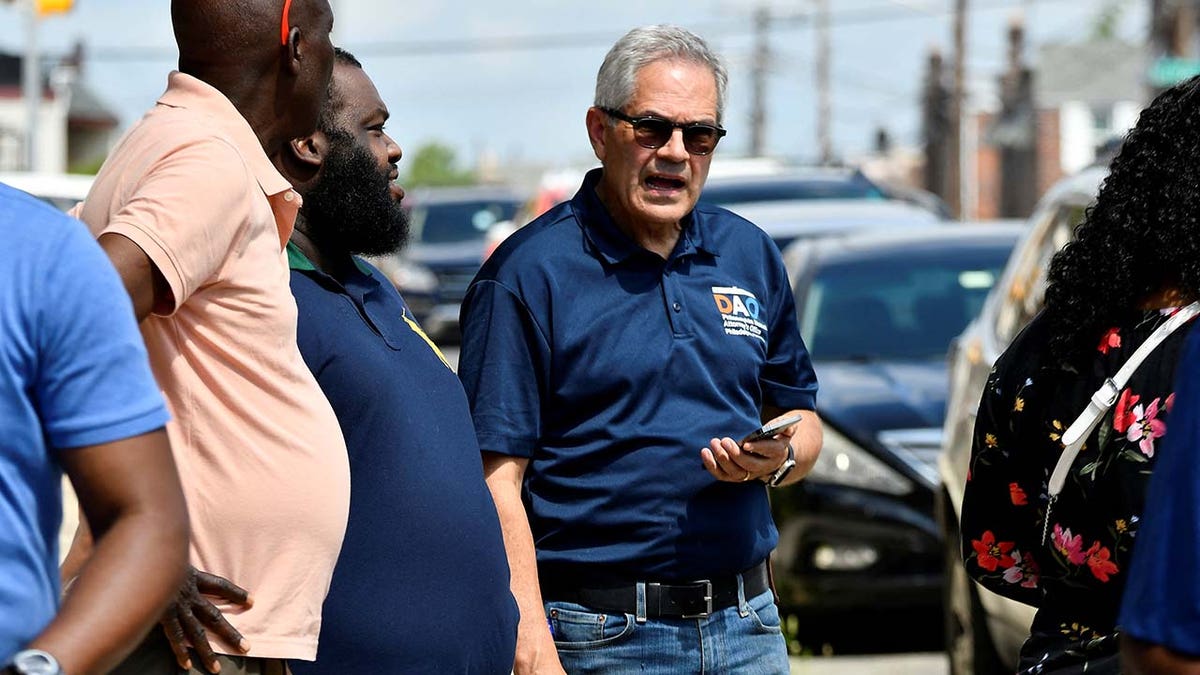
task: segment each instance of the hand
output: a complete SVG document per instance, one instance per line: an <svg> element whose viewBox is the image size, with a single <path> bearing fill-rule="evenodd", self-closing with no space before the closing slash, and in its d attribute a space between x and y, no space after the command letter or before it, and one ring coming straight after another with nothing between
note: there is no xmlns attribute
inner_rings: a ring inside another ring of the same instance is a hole
<svg viewBox="0 0 1200 675"><path fill-rule="evenodd" d="M774 474L787 458L789 444L797 424L782 430L773 438L739 444L728 437L711 440L709 446L700 450L703 464L710 474L722 482L746 482L752 480L762 480Z"/></svg>
<svg viewBox="0 0 1200 675"><path fill-rule="evenodd" d="M160 622L180 668L186 670L191 668L188 648L195 649L207 672L218 673L220 669L216 656L207 638L207 631L211 630L227 642L237 646L244 654L251 647L244 638L225 618L220 611L205 595L214 596L250 608L254 603L247 591L218 576L199 571L189 565L187 575L174 603L168 608Z"/></svg>
<svg viewBox="0 0 1200 675"><path fill-rule="evenodd" d="M515 660L513 670L514 675L566 675L560 661L552 638L544 619L528 625L524 621L519 624Z"/></svg>

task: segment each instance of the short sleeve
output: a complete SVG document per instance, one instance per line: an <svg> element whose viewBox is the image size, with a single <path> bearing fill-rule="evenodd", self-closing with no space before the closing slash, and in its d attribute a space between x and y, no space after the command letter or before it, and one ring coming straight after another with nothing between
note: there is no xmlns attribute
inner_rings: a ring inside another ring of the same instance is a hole
<svg viewBox="0 0 1200 675"><path fill-rule="evenodd" d="M525 304L512 290L493 280L478 280L472 285L463 304L461 317L462 335L459 375L467 395L482 450L510 456L532 457L540 437L542 395L549 371L550 357L549 344Z"/></svg>
<svg viewBox="0 0 1200 675"><path fill-rule="evenodd" d="M768 327L768 347L767 360L760 379L763 392L763 404L780 408L815 410L818 384L808 351L800 334L794 297L779 255L770 242L773 266L777 300L772 318L773 324Z"/></svg>
<svg viewBox="0 0 1200 675"><path fill-rule="evenodd" d="M964 487L960 528L963 561L968 574L986 588L1001 595L1035 606L1040 605L1043 595L1036 552L1042 547L1036 498L1043 490L1041 483L1044 472L1038 463L1037 454L1028 451L1027 444L1014 429L1013 415L1020 411L1041 409L1042 401L1034 399L1034 384L1025 371L1027 355L1022 352L1025 341L1020 336L998 360L982 392L974 428L967 481Z"/></svg>
<svg viewBox="0 0 1200 675"><path fill-rule="evenodd" d="M38 368L33 394L49 444L56 449L73 448L117 441L163 427L168 419L165 405L153 378L128 295L106 256L82 225L72 220L63 237L38 266L46 271L34 303Z"/></svg>
<svg viewBox="0 0 1200 675"><path fill-rule="evenodd" d="M1193 330L1189 336L1185 353L1178 370L1171 424L1151 479L1119 617L1121 630L1140 640L1163 645L1173 650L1200 656L1200 496L1200 463L1197 458L1200 447L1200 332Z"/></svg>
<svg viewBox="0 0 1200 675"><path fill-rule="evenodd" d="M147 254L171 287L175 302L172 312L218 273L235 241L251 218L253 191L260 189L235 149L220 139L204 138L181 146L156 162L99 234L113 233L128 237Z"/></svg>

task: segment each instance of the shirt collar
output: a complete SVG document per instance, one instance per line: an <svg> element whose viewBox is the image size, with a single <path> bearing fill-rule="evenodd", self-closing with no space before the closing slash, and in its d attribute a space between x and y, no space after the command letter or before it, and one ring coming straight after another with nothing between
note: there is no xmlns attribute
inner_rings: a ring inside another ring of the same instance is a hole
<svg viewBox="0 0 1200 675"><path fill-rule="evenodd" d="M263 149L260 141L248 122L223 93L209 84L193 76L174 70L169 76L167 90L158 98L158 103L165 106L189 109L210 117L217 126L228 135L254 175L264 193L269 197L290 191L292 186L273 165Z"/></svg>
<svg viewBox="0 0 1200 675"><path fill-rule="evenodd" d="M294 242L289 241L286 246L286 251L288 260L289 268L293 270L329 276L317 268L312 262ZM368 277L374 276L371 269L360 259L356 256L351 256L353 262L358 271Z"/></svg>
<svg viewBox="0 0 1200 675"><path fill-rule="evenodd" d="M587 240L609 264L619 263L644 249L618 228L595 190L604 170L597 167L586 174L580 189L571 201L571 206ZM720 254L713 244L706 241L704 234L708 218L697 208L684 217L680 240L672 254L672 258L692 254L701 251L716 256Z"/></svg>

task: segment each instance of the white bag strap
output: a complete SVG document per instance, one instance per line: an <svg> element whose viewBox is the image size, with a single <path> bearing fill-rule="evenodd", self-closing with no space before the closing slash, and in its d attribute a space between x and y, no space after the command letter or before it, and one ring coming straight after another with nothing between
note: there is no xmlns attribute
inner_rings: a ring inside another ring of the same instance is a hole
<svg viewBox="0 0 1200 675"><path fill-rule="evenodd" d="M1049 502L1047 508L1043 531L1043 542L1045 541L1050 520L1050 510L1062 489L1073 464L1087 438L1107 412L1115 403L1129 379L1146 358L1172 333L1200 313L1200 302L1194 302L1182 308L1156 329L1134 352L1113 377L1106 379L1092 396L1086 408L1065 431L1061 439L1065 448L1051 475L1048 485Z"/></svg>

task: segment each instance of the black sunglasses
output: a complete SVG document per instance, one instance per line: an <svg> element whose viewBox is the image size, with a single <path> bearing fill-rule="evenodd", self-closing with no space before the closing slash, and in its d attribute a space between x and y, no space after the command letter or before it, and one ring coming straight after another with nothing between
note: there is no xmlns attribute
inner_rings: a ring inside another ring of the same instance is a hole
<svg viewBox="0 0 1200 675"><path fill-rule="evenodd" d="M696 122L679 123L652 115L633 117L614 109L603 107L599 109L610 117L629 123L634 131L634 140L641 146L648 149L656 149L668 144L675 128L681 129L685 149L691 154L701 156L710 154L727 131L719 126Z"/></svg>

